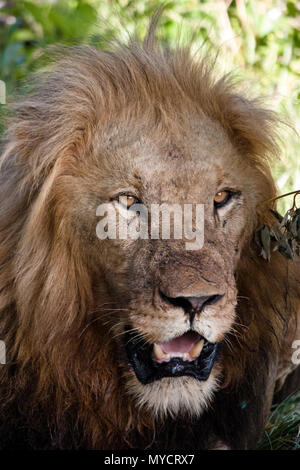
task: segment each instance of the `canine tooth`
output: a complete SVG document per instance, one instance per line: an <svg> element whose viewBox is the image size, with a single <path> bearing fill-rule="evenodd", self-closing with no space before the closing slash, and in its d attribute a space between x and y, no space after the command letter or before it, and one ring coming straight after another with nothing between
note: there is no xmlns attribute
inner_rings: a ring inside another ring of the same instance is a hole
<svg viewBox="0 0 300 470"><path fill-rule="evenodd" d="M190 351L189 354L190 358L194 359L198 357L200 354L203 348L204 344L204 339L201 339L200 341L196 343Z"/></svg>
<svg viewBox="0 0 300 470"><path fill-rule="evenodd" d="M183 360L187 361L191 358L190 357L189 353L184 353L183 356Z"/></svg>
<svg viewBox="0 0 300 470"><path fill-rule="evenodd" d="M162 349L158 344L154 343L153 350L153 352L155 359L160 360L162 360L165 356L165 355Z"/></svg>

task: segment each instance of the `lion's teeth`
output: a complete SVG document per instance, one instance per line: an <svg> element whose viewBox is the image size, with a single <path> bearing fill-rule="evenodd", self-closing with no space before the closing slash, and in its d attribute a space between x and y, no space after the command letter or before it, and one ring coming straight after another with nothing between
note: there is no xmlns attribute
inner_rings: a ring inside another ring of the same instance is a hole
<svg viewBox="0 0 300 470"><path fill-rule="evenodd" d="M162 349L159 345L155 343L153 347L153 354L156 360L162 360L165 356L165 355Z"/></svg>
<svg viewBox="0 0 300 470"><path fill-rule="evenodd" d="M200 354L203 348L204 344L204 339L201 339L200 341L195 344L191 350L190 349L189 355L192 360L198 357Z"/></svg>

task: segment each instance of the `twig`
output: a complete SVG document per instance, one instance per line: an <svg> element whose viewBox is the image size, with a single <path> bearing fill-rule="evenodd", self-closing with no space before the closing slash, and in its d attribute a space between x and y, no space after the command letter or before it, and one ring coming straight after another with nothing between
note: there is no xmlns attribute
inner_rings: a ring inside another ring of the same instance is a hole
<svg viewBox="0 0 300 470"><path fill-rule="evenodd" d="M284 194L259 203L257 207L259 208L259 206L264 205L284 197L294 194L293 209L295 206L295 202L296 196L300 194L300 190L295 190L297 191L294 191L287 193Z"/></svg>

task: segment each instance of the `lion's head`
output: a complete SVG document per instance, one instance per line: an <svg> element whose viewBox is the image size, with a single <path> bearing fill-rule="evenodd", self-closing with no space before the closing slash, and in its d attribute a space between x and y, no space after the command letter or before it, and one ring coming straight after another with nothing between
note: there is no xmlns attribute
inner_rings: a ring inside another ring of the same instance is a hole
<svg viewBox="0 0 300 470"><path fill-rule="evenodd" d="M54 398L62 416L75 407L84 424L90 412L90 439L97 441L96 425L106 429L130 427L139 413L141 424L166 415L201 415L224 380L223 358L237 329L236 310L238 291L236 278L242 252L250 245L257 222L256 210L259 203L274 197L275 190L267 159L277 151L274 116L255 101L241 96L228 77L215 79L208 57L196 62L188 49L161 50L149 39L143 46L117 47L109 53L86 47L78 47L63 55L27 99L18 104L6 137L6 146L2 159L2 249L1 275L5 282L1 299L11 356L17 366L15 390L21 390L26 376L35 376L32 394L42 402ZM98 236L99 206L113 209L118 223L132 224L138 215L133 209L140 203L150 212L151 205L178 206L204 204L204 245L198 249L187 249L187 237L163 236L128 237Z"/></svg>

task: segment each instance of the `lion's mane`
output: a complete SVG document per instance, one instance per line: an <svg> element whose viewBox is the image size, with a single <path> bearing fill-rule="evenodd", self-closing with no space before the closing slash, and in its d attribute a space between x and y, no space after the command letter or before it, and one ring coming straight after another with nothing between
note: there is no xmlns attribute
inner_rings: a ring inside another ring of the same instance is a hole
<svg viewBox="0 0 300 470"><path fill-rule="evenodd" d="M209 447L207 436L223 434L234 447L249 447L257 441L257 435L253 430L259 420L263 427L266 417L259 411L262 398L271 403L274 390L266 378L272 376L275 385L279 358L287 332L291 330L296 308L295 299L300 297L294 264L284 261L279 254L273 254L270 264L258 257L249 235L242 254L236 278L239 291L235 329L225 345L223 383L212 405L196 423L185 419L158 421L148 412L138 408L124 390L124 375L119 372L119 357L117 344L103 332L102 321L94 302L94 293L92 262L79 237L75 237L72 228L73 214L64 214L64 203L69 172L76 173L76 159L84 159L96 139L105 138L101 131L111 117L125 107L131 110L128 125L138 127L139 123L131 121L136 108L136 116L143 110L147 120L147 103L157 101L157 127L167 95L179 106L183 95L198 103L205 114L222 125L235 146L266 177L266 185L261 188L261 199L271 199L276 193L269 166L270 157L278 154L277 117L262 107L258 101L241 97L230 77L214 78L214 62L206 58L195 63L188 48L161 50L154 42L151 33L143 45L115 46L111 52L105 52L84 46L64 50L44 75L40 75L31 93L16 102L2 143L0 201L0 339L6 342L7 364L0 367L0 447L57 448L125 448L130 446L144 448ZM252 227L257 227L259 220L253 214ZM241 416L240 407L245 407L248 412ZM243 429L251 436L245 440ZM282 373L283 379L287 374L285 368ZM266 373L257 374L258 368Z"/></svg>

